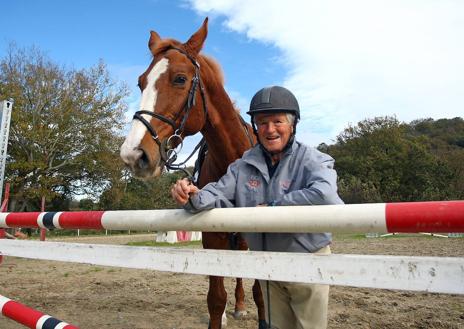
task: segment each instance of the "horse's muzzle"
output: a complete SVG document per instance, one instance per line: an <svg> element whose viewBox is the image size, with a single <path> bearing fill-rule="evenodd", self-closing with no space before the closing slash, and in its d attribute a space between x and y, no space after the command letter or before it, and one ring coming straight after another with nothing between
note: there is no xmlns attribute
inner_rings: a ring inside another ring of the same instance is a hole
<svg viewBox="0 0 464 329"><path fill-rule="evenodd" d="M140 148L129 148L124 143L121 148L120 155L122 160L125 164L128 167L135 177L145 179L155 177L160 175L162 171L160 167L160 159L152 159L148 153L144 149Z"/></svg>

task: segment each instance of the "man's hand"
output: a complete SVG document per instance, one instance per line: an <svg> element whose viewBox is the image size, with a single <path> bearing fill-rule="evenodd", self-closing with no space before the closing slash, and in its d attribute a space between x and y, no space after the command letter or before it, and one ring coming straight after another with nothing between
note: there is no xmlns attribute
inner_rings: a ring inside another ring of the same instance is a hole
<svg viewBox="0 0 464 329"><path fill-rule="evenodd" d="M179 180L173 185L173 186L171 190L171 195L176 202L178 204L183 206L184 205L188 202L190 195L193 194L197 193L199 190L196 186L191 183L188 179L184 178L185 179Z"/></svg>

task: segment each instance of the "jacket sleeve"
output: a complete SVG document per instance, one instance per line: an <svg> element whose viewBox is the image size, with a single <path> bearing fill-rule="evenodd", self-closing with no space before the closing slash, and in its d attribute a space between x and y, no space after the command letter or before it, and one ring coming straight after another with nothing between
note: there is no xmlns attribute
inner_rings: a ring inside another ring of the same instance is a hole
<svg viewBox="0 0 464 329"><path fill-rule="evenodd" d="M316 150L311 152L304 166L305 187L302 189L293 191L286 194L279 200L274 201L274 205L278 206L297 205L318 205L339 204L343 204L343 202L338 195L337 190L337 175L334 169L334 160L328 155Z"/></svg>
<svg viewBox="0 0 464 329"><path fill-rule="evenodd" d="M241 160L237 160L228 167L226 174L219 179L219 181L210 183L205 186L198 192L190 197L189 202L184 207L187 211L194 212L215 208L221 208L234 207L238 167L238 162Z"/></svg>

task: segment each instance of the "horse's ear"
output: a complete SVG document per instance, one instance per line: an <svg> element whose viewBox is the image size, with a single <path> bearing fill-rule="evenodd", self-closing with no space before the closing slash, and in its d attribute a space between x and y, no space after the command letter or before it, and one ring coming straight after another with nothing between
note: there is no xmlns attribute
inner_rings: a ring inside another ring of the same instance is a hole
<svg viewBox="0 0 464 329"><path fill-rule="evenodd" d="M203 46L205 40L207 36L207 33L208 17L206 17L202 25L198 31L193 34L190 38L184 45L187 49L191 50L196 55L199 53Z"/></svg>
<svg viewBox="0 0 464 329"><path fill-rule="evenodd" d="M154 31L150 31L150 38L148 44L148 46L150 50L153 54L157 44L161 41L161 37Z"/></svg>

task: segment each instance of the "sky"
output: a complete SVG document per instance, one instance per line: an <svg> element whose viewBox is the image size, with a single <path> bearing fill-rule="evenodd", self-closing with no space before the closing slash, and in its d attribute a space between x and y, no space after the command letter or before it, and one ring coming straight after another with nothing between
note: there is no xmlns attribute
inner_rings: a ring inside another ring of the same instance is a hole
<svg viewBox="0 0 464 329"><path fill-rule="evenodd" d="M291 90L299 100L302 118L296 138L314 147L323 142L331 144L343 129L362 120L379 116L395 116L401 121L409 122L421 118L451 118L464 115L464 1L460 0L250 0L98 0L78 0L70 1L48 0L0 0L2 11L0 22L0 57L4 56L9 43L13 41L22 47L37 46L53 60L70 68L86 68L96 64L102 58L115 79L124 81L131 87L132 93L128 100L130 107L127 117L129 122L140 101L140 93L136 87L138 77L150 63L150 54L147 47L150 29L164 36L184 42L199 28L205 17L209 16L209 32L203 52L217 59L225 74L227 91L241 109L244 118L253 94L264 86L281 85ZM185 145L186 152L193 148L193 139Z"/></svg>

